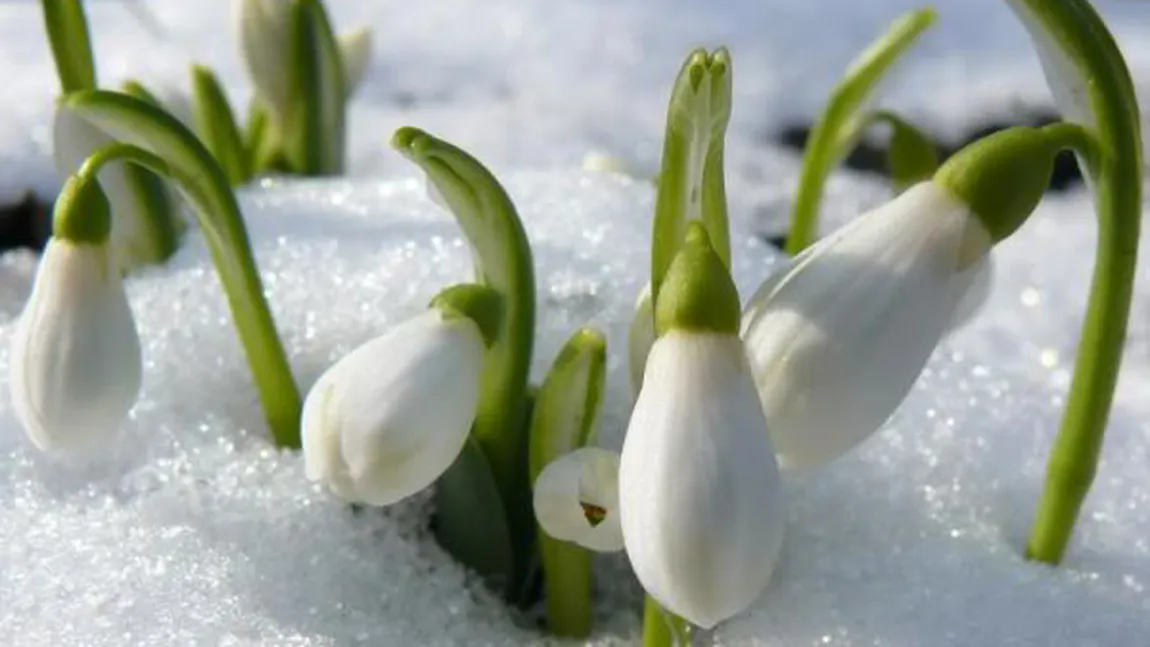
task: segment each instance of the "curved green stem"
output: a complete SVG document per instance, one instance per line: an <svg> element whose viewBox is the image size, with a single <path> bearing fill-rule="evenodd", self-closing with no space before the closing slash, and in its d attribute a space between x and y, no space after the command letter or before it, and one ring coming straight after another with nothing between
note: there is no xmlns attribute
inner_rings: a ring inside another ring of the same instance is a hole
<svg viewBox="0 0 1150 647"><path fill-rule="evenodd" d="M60 109L70 110L122 143L139 147L142 151L130 152L128 147L109 149L103 154L108 158L121 156L171 178L194 207L193 211L203 232L229 303L276 446L295 448L300 447L299 424L301 399L266 299L239 206L222 170L196 137L174 117L147 103L124 94L96 90L76 93L65 98Z"/></svg>
<svg viewBox="0 0 1150 647"><path fill-rule="evenodd" d="M526 414L528 377L534 341L535 315L535 284L533 260L527 237L514 205L498 181L479 161L460 149L415 128L405 127L395 132L391 145L425 172L430 183L446 203L473 248L480 281L502 293L504 313L496 342L488 350L480 402L472 433L485 454L504 504L512 536L517 543L516 558L526 560L534 530L530 509L527 457L528 428Z"/></svg>
<svg viewBox="0 0 1150 647"><path fill-rule="evenodd" d="M41 0L46 31L48 35L63 94L67 94L76 91L96 88L96 75L87 20L80 0Z"/></svg>
<svg viewBox="0 0 1150 647"><path fill-rule="evenodd" d="M1053 564L1060 562L1072 535L1076 517L1094 479L1118 375L1132 294L1141 221L1142 157L1139 112L1129 73L1115 42L1096 12L1086 0L1012 0L1012 6L1026 25L1044 57L1044 68L1067 117L1082 123L1097 140L1097 150L1084 159L1094 189L1099 228L1094 274L1065 413L1049 462L1046 483L1026 551L1028 558ZM1070 87L1063 85L1065 73L1073 77ZM1088 110L1083 111L1082 101L1088 102Z"/></svg>
<svg viewBox="0 0 1150 647"><path fill-rule="evenodd" d="M804 149L801 173L793 211L791 226L787 236L786 252L793 257L813 243L817 236L819 212L824 184L830 172L854 146L866 125L862 114L873 91L894 65L937 18L935 11L928 7L905 14L895 21L886 33L876 40L851 64L844 77L833 91L824 111L814 125Z"/></svg>

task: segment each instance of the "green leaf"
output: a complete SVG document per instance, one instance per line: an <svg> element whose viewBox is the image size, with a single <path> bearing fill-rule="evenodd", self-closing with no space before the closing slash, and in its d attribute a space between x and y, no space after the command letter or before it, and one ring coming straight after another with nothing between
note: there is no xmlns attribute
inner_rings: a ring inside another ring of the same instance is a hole
<svg viewBox="0 0 1150 647"><path fill-rule="evenodd" d="M120 89L126 94L146 102L158 108L165 108L162 103L153 92L140 82L134 79L130 79L123 82Z"/></svg>
<svg viewBox="0 0 1150 647"><path fill-rule="evenodd" d="M935 147L928 137L911 124L889 111L880 111L873 116L871 122L886 122L891 128L887 156L888 170L896 193L900 193L916 183L930 179L939 167L939 157Z"/></svg>
<svg viewBox="0 0 1150 647"><path fill-rule="evenodd" d="M933 8L923 8L903 15L893 23L886 33L870 45L851 65L831 95L822 115L816 122L805 146L799 187L796 195L791 227L788 234L786 252L793 256L811 244L817 236L819 209L826 177L853 148L868 122L865 112L871 96L881 80L890 72L894 65L935 21L937 16Z"/></svg>
<svg viewBox="0 0 1150 647"><path fill-rule="evenodd" d="M576 332L563 347L548 373L537 395L532 416L529 469L530 481L534 482L546 465L566 454L592 442L605 386L606 360L606 341L602 334L590 328L583 328ZM593 611L591 553L582 547L550 537L540 527L537 534L545 580L549 629L560 636L585 637L590 634Z"/></svg>
<svg viewBox="0 0 1150 647"><path fill-rule="evenodd" d="M305 176L334 175L342 172L345 141L345 83L339 45L320 0L297 0L292 9L291 30L289 100L282 133L286 155L294 171Z"/></svg>
<svg viewBox="0 0 1150 647"><path fill-rule="evenodd" d="M702 219L724 264L730 265L730 249L723 166L725 132L730 119L732 76L730 57L724 48L711 53L698 49L691 53L683 65L675 82L669 103L663 153L657 188L652 244L651 286L653 302L657 303L660 285L681 244L689 221Z"/></svg>
<svg viewBox="0 0 1150 647"><path fill-rule="evenodd" d="M469 439L455 462L437 481L434 494L434 503L436 511L435 536L440 545L455 558L481 575L493 589L504 590L513 585L509 579L514 572L515 562L511 534L507 524L507 516L490 467L480 447L473 439Z"/></svg>
<svg viewBox="0 0 1150 647"><path fill-rule="evenodd" d="M41 0L45 26L48 35L63 94L96 88L96 75L87 20L80 0Z"/></svg>
<svg viewBox="0 0 1150 647"><path fill-rule="evenodd" d="M229 181L234 186L242 185L250 176L244 147L234 114L226 95L213 72L208 68L201 65L194 65L192 69L192 82L196 127L201 140L218 161Z"/></svg>
<svg viewBox="0 0 1150 647"><path fill-rule="evenodd" d="M458 222L473 249L480 281L502 294L503 317L496 340L487 353L480 402L472 433L489 463L507 514L520 576L525 578L534 532L527 467L528 424L526 396L535 329L535 286L533 260L526 235L513 203L497 180L479 161L457 147L414 128L401 128L394 134L391 145L425 172L429 183Z"/></svg>
<svg viewBox="0 0 1150 647"><path fill-rule="evenodd" d="M153 172L168 173L190 204L203 232L231 308L273 436L280 447L300 447L299 424L301 400L268 305L240 210L222 169L194 134L175 118L145 102L124 94L95 90L71 94L63 100L60 110L69 110L117 140L137 146L163 160L166 168L150 168Z"/></svg>

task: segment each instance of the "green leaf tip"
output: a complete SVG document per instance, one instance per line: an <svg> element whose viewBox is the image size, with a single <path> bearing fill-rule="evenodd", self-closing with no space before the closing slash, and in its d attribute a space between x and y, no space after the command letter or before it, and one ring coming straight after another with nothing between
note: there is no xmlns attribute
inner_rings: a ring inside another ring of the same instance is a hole
<svg viewBox="0 0 1150 647"><path fill-rule="evenodd" d="M668 271L664 282L663 291L656 305L655 314L656 330L660 336L672 330L702 331L737 335L741 316L740 299L735 285L728 270L714 249L705 227L700 222L692 222L688 224L684 242Z"/></svg>
<svg viewBox="0 0 1150 647"><path fill-rule="evenodd" d="M43 16L63 94L96 88L97 82L88 24L81 0L41 0Z"/></svg>
<svg viewBox="0 0 1150 647"><path fill-rule="evenodd" d="M53 237L75 243L97 245L106 243L111 232L112 214L110 205L94 174L78 174L68 177L55 204L53 219Z"/></svg>
<svg viewBox="0 0 1150 647"><path fill-rule="evenodd" d="M468 318L477 324L487 346L491 346L498 340L503 317L503 299L499 292L487 286L475 284L460 284L445 289L432 299L430 306L438 309L447 316Z"/></svg>
<svg viewBox="0 0 1150 647"><path fill-rule="evenodd" d="M913 125L889 111L881 111L874 116L874 121L883 121L889 124L891 128L887 154L887 164L892 183L897 193L917 183L931 178L938 169L940 162L938 152L929 138Z"/></svg>

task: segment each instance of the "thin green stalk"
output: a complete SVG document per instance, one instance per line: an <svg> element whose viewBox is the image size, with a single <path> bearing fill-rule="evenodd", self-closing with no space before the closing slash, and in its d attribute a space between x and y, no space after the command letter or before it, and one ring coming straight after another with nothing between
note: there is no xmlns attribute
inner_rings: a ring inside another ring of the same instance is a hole
<svg viewBox="0 0 1150 647"><path fill-rule="evenodd" d="M65 98L60 108L70 110L122 143L139 147L144 154L133 152L106 153L107 156L120 156L172 179L191 204L209 248L232 312L275 443L280 447L296 448L300 446L299 423L301 399L267 302L239 206L223 172L212 156L191 132L175 118L148 103L121 93L93 90L72 94Z"/></svg>
<svg viewBox="0 0 1150 647"><path fill-rule="evenodd" d="M96 75L87 21L80 0L41 0L46 31L48 35L63 94L96 88Z"/></svg>
<svg viewBox="0 0 1150 647"><path fill-rule="evenodd" d="M689 647L692 643L692 627L687 621L667 611L650 596L646 596L644 603L643 634L643 647Z"/></svg>
<svg viewBox="0 0 1150 647"><path fill-rule="evenodd" d="M817 236L820 204L826 179L830 172L854 146L866 125L866 120L862 116L869 99L880 82L895 64L936 20L936 12L929 7L907 13L894 22L885 34L871 44L851 65L838 85L833 91L824 111L814 125L804 148L802 167L786 248L787 254L794 256L813 243Z"/></svg>
<svg viewBox="0 0 1150 647"><path fill-rule="evenodd" d="M1028 558L1052 564L1059 564L1070 541L1077 516L1091 486L1096 470L1120 366L1133 288L1141 220L1142 156L1139 112L1129 72L1111 35L1091 5L1084 0L1013 0L1012 7L1027 26L1043 55L1048 79L1056 84L1066 80L1059 75L1070 73L1075 77L1073 87L1056 87L1056 98L1086 100L1090 114L1082 114L1078 104L1060 106L1070 118L1080 122L1097 139L1097 151L1085 160L1095 195L1099 232L1092 283L1065 414L1049 460L1046 483L1026 551Z"/></svg>
<svg viewBox="0 0 1150 647"><path fill-rule="evenodd" d="M345 80L339 47L321 0L297 0L291 8L290 100L284 120L282 133L286 155L295 173L313 176L336 175L342 172L345 141Z"/></svg>
<svg viewBox="0 0 1150 647"><path fill-rule="evenodd" d="M459 148L412 127L397 129L391 145L426 172L428 181L441 196L473 247L480 280L501 293L505 309L498 339L488 350L479 407L471 433L486 457L504 505L517 560L517 573L507 579L509 587L514 590L524 576L535 530L530 507L527 450L528 442L527 397L528 378L535 334L535 284L533 260L527 237L512 201L494 176L477 160Z"/></svg>

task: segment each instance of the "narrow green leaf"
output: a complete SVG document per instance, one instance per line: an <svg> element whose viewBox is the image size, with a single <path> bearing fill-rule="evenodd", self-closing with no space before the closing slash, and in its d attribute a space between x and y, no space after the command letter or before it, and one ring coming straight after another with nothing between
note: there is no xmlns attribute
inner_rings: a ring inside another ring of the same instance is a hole
<svg viewBox="0 0 1150 647"><path fill-rule="evenodd" d="M683 239L687 223L694 219L703 220L724 263L729 264L730 252L723 165L724 140L731 109L731 60L724 48L711 53L698 49L690 54L681 69L673 87L668 109L663 153L657 188L652 244L651 288L653 302L657 302L661 282Z"/></svg>
<svg viewBox="0 0 1150 647"><path fill-rule="evenodd" d="M437 540L444 549L466 566L477 572L496 590L504 590L511 585L508 578L514 573L514 557L510 530L507 525L507 516L490 467L481 449L473 439L469 439L455 462L437 481L434 494L434 502L436 513L434 531Z"/></svg>
<svg viewBox="0 0 1150 647"><path fill-rule="evenodd" d="M524 577L534 533L527 468L528 423L526 395L535 328L535 285L533 261L526 234L514 206L504 189L483 165L461 149L414 128L401 128L393 135L392 146L425 171L428 181L453 215L473 248L480 280L503 295L504 315L496 342L488 350L479 408L472 433L487 458L503 501L516 550L517 570Z"/></svg>
<svg viewBox="0 0 1150 647"><path fill-rule="evenodd" d="M914 184L931 178L939 166L939 158L936 148L929 138L913 125L889 111L881 111L873 114L872 122L886 122L891 128L887 156L888 171L896 193L900 193Z"/></svg>
<svg viewBox="0 0 1150 647"><path fill-rule="evenodd" d="M290 99L283 125L284 148L293 171L305 175L334 175L342 172L345 142L345 82L339 45L320 0L297 0L292 9L290 61Z"/></svg>
<svg viewBox="0 0 1150 647"><path fill-rule="evenodd" d="M80 0L41 0L45 26L53 53L55 63L63 94L96 88L96 74L87 20Z"/></svg>
<svg viewBox="0 0 1150 647"><path fill-rule="evenodd" d="M853 148L867 123L865 112L872 94L879 83L917 40L936 20L936 12L928 7L904 14L891 25L887 32L871 44L851 65L838 85L832 92L824 111L813 127L805 147L799 186L796 196L791 226L787 239L786 252L793 256L811 244L817 236L819 209L826 178L833 169Z"/></svg>
<svg viewBox="0 0 1150 647"><path fill-rule="evenodd" d="M145 102L124 94L95 90L71 94L63 100L60 110L69 110L117 140L138 146L164 160L181 192L192 206L209 247L232 311L273 436L278 446L298 448L301 400L268 305L240 210L222 169L194 134L174 117Z"/></svg>
<svg viewBox="0 0 1150 647"><path fill-rule="evenodd" d="M147 87L137 80L130 79L123 82L121 89L124 93L148 103L158 108L164 108L163 103Z"/></svg>
<svg viewBox="0 0 1150 647"><path fill-rule="evenodd" d="M602 334L592 329L584 328L575 333L563 347L548 373L537 395L532 416L529 471L532 484L549 463L593 441L596 423L605 387L606 357L606 341ZM591 552L579 546L552 538L539 527L537 534L545 580L549 629L560 636L585 637L590 634L592 619L592 575Z"/></svg>
<svg viewBox="0 0 1150 647"><path fill-rule="evenodd" d="M224 91L213 72L207 67L195 64L192 69L192 83L196 128L201 139L223 169L231 185L237 186L246 182L250 176L244 147L234 114Z"/></svg>
<svg viewBox="0 0 1150 647"><path fill-rule="evenodd" d="M135 203L135 212L140 214L140 222L143 234L137 244L131 244L119 250L122 266L131 267L162 264L178 250L181 237L186 228L178 213L178 204L170 192L164 179L147 168L126 162L123 168L124 180L131 198Z"/></svg>

